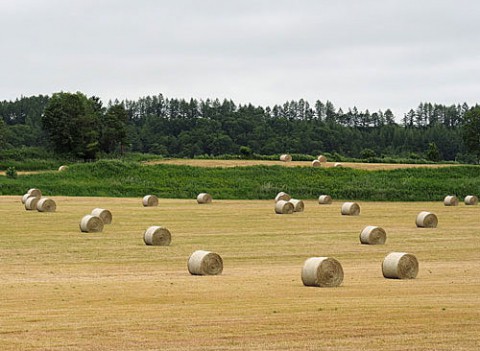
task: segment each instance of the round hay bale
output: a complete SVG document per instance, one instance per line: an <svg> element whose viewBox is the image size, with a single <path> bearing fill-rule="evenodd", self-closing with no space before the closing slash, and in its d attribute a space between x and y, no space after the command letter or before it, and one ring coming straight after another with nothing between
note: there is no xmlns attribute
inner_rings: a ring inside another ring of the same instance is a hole
<svg viewBox="0 0 480 351"><path fill-rule="evenodd" d="M321 162L318 160L313 160L312 163L312 167L321 167Z"/></svg>
<svg viewBox="0 0 480 351"><path fill-rule="evenodd" d="M58 170L60 172L65 171L69 168L67 167L69 166L63 165L59 167Z"/></svg>
<svg viewBox="0 0 480 351"><path fill-rule="evenodd" d="M24 203L25 205L26 200L30 197L33 197L29 194L27 193L23 195L21 200L23 205ZM34 197L35 197L37 196L33 196Z"/></svg>
<svg viewBox="0 0 480 351"><path fill-rule="evenodd" d="M154 195L148 195L144 196L142 201L144 207L151 207L158 206L158 198Z"/></svg>
<svg viewBox="0 0 480 351"><path fill-rule="evenodd" d="M150 226L144 233L144 241L146 245L161 246L166 246L170 245L171 241L171 235L170 231L166 228L161 226Z"/></svg>
<svg viewBox="0 0 480 351"><path fill-rule="evenodd" d="M212 202L212 196L210 194L206 193L200 193L197 197L197 203L200 204L207 204Z"/></svg>
<svg viewBox="0 0 480 351"><path fill-rule="evenodd" d="M473 195L469 195L465 197L464 200L465 205L477 205L478 203L478 197Z"/></svg>
<svg viewBox="0 0 480 351"><path fill-rule="evenodd" d="M380 245L385 244L386 240L386 232L383 228L376 226L367 226L361 231L360 236L360 241L362 244L375 245Z"/></svg>
<svg viewBox="0 0 480 351"><path fill-rule="evenodd" d="M208 251L201 250L197 250L191 254L188 260L187 265L189 273L193 275L217 275L222 273L223 269L223 260L218 254Z"/></svg>
<svg viewBox="0 0 480 351"><path fill-rule="evenodd" d="M303 284L306 286L327 287L339 287L343 281L344 275L343 269L339 261L333 258L325 257L311 257L306 260L303 267L301 276Z"/></svg>
<svg viewBox="0 0 480 351"><path fill-rule="evenodd" d="M275 212L278 214L292 214L294 211L294 206L291 202L282 200L275 202Z"/></svg>
<svg viewBox="0 0 480 351"><path fill-rule="evenodd" d="M326 163L327 162L327 158L323 155L319 155L317 159L318 161L322 163Z"/></svg>
<svg viewBox="0 0 480 351"><path fill-rule="evenodd" d="M334 167L343 167L342 163L336 162L335 164L334 162Z"/></svg>
<svg viewBox="0 0 480 351"><path fill-rule="evenodd" d="M80 226L80 230L83 232L88 232L86 233L95 232L102 232L103 230L104 224L101 218L96 216L90 215L86 215L81 219Z"/></svg>
<svg viewBox="0 0 480 351"><path fill-rule="evenodd" d="M289 201L291 198L291 196L287 193L283 192L279 192L276 196L275 198L275 202L277 202L281 200L285 201Z"/></svg>
<svg viewBox="0 0 480 351"><path fill-rule="evenodd" d="M287 162L293 161L292 160L292 156L288 154L282 154L280 157L280 161Z"/></svg>
<svg viewBox="0 0 480 351"><path fill-rule="evenodd" d="M104 224L111 224L112 220L112 215L110 211L105 209L100 208L96 208L92 210L91 215L101 218Z"/></svg>
<svg viewBox="0 0 480 351"><path fill-rule="evenodd" d="M360 207L357 203L353 202L346 202L342 204L341 210L341 214L344 215L356 216L360 214Z"/></svg>
<svg viewBox="0 0 480 351"><path fill-rule="evenodd" d="M330 204L332 203L332 199L331 196L327 195L320 195L318 200L319 204Z"/></svg>
<svg viewBox="0 0 480 351"><path fill-rule="evenodd" d="M419 268L419 264L417 259L414 255L406 253L400 252L392 252L387 255L384 259L382 265L382 270L384 278L399 279L413 279L417 276Z"/></svg>
<svg viewBox="0 0 480 351"><path fill-rule="evenodd" d="M44 197L40 199L37 204L37 210L40 212L55 212L56 210L56 205L55 201L49 198Z"/></svg>
<svg viewBox="0 0 480 351"><path fill-rule="evenodd" d="M35 188L32 188L27 191L27 194L30 194L32 196L36 196L34 197L40 198L42 197L42 193L39 189Z"/></svg>
<svg viewBox="0 0 480 351"><path fill-rule="evenodd" d="M292 199L288 201L293 204L294 208L294 212L303 212L304 210L304 202L301 200L296 199Z"/></svg>
<svg viewBox="0 0 480 351"><path fill-rule="evenodd" d="M39 198L34 196L29 196L25 202L25 209L28 210L35 210L37 209L37 205L39 200Z"/></svg>
<svg viewBox="0 0 480 351"><path fill-rule="evenodd" d="M444 198L444 205L447 206L458 206L458 204L459 202L457 197L453 195L449 195Z"/></svg>
<svg viewBox="0 0 480 351"><path fill-rule="evenodd" d="M425 211L421 211L417 216L416 219L416 223L417 227L428 228L436 228L438 223L438 219L436 215L430 212Z"/></svg>

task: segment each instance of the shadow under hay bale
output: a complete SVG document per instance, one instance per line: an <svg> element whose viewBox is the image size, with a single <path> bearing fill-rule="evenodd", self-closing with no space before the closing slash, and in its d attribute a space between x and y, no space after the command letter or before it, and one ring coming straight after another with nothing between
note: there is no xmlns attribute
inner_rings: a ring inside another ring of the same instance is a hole
<svg viewBox="0 0 480 351"><path fill-rule="evenodd" d="M218 275L222 273L223 269L223 260L218 254L208 251L198 250L193 252L189 258L187 263L187 267L190 274L195 275Z"/></svg>
<svg viewBox="0 0 480 351"><path fill-rule="evenodd" d="M301 277L302 281L305 286L326 287L336 287L340 286L344 278L344 273L340 262L333 258L325 257L311 257L306 260L302 269Z"/></svg>
<svg viewBox="0 0 480 351"><path fill-rule="evenodd" d="M385 257L382 264L382 273L385 278L396 279L412 279L416 278L419 270L419 266L417 258L411 254L400 252L392 252Z"/></svg>

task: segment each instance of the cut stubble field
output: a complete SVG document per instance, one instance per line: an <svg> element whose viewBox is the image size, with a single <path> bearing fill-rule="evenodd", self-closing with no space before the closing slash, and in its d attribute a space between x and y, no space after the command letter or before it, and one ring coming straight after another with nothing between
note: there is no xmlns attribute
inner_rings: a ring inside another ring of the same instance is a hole
<svg viewBox="0 0 480 351"><path fill-rule="evenodd" d="M442 203L360 202L361 216L340 216L340 200L330 205L320 205L314 200L305 200L305 212L288 215L275 215L273 201L214 200L212 204L200 205L194 200L160 199L159 207L143 207L141 198L109 198L53 197L57 204L57 213L25 211L18 196L2 196L0 200L1 235L0 260L2 275L0 282L0 350L475 350L480 348L480 254L480 206L445 207ZM303 286L300 275L303 262L311 256L330 256L340 261L346 274L343 283L339 288L315 288ZM381 268L382 259L391 251L407 252L416 255L420 264L418 278L411 280L383 279ZM210 250L222 255L225 270L219 276L191 276L187 270L187 258L196 249ZM105 226L103 233L80 233L79 220L96 207L108 208L113 214L113 223ZM172 232L172 243L169 247L147 246L143 243L143 231L152 225L163 225ZM366 225L379 225L387 231L387 244L372 246L359 244L359 233ZM440 224L435 229L415 228L415 216L424 209L436 213Z"/></svg>

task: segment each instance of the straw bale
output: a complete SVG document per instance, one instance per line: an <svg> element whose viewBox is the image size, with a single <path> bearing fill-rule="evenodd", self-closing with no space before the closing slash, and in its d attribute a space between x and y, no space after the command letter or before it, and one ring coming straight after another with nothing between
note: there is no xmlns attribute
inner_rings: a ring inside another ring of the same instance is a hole
<svg viewBox="0 0 480 351"><path fill-rule="evenodd" d="M151 207L158 206L158 198L154 195L146 195L145 197L144 195L142 202L144 207Z"/></svg>
<svg viewBox="0 0 480 351"><path fill-rule="evenodd" d="M341 210L341 214L344 215L356 216L360 214L360 207L357 203L353 202L346 202L342 204Z"/></svg>
<svg viewBox="0 0 480 351"><path fill-rule="evenodd" d="M223 269L223 260L218 254L208 251L198 250L193 252L189 258L187 263L187 267L190 274L195 275L217 275L222 273Z"/></svg>
<svg viewBox="0 0 480 351"><path fill-rule="evenodd" d="M425 211L421 211L417 216L416 219L416 223L417 227L430 228L436 228L438 224L438 219L436 215L430 212Z"/></svg>
<svg viewBox="0 0 480 351"><path fill-rule="evenodd" d="M332 199L331 196L327 195L320 195L318 199L319 204L330 204L332 203Z"/></svg>
<svg viewBox="0 0 480 351"><path fill-rule="evenodd" d="M200 193L197 197L197 203L200 204L207 204L212 203L212 196L210 194L206 193Z"/></svg>
<svg viewBox="0 0 480 351"><path fill-rule="evenodd" d="M392 252L387 255L384 259L382 265L382 273L385 278L398 279L413 279L417 276L419 268L419 264L417 259L414 255L402 252Z"/></svg>
<svg viewBox="0 0 480 351"><path fill-rule="evenodd" d="M478 197L473 195L469 195L465 197L464 200L465 205L477 205L478 203Z"/></svg>
<svg viewBox="0 0 480 351"><path fill-rule="evenodd" d="M363 244L376 245L380 245L385 244L386 240L386 232L383 228L376 226L367 226L361 231L360 236L360 242Z"/></svg>
<svg viewBox="0 0 480 351"><path fill-rule="evenodd" d="M343 281L344 275L343 269L339 261L333 258L325 257L312 257L305 260L301 275L302 282L305 286L326 287L339 287Z"/></svg>
<svg viewBox="0 0 480 351"><path fill-rule="evenodd" d="M104 224L101 218L96 216L90 215L86 215L81 219L80 226L80 230L83 232L91 233L92 232L102 232L104 227Z"/></svg>
<svg viewBox="0 0 480 351"><path fill-rule="evenodd" d="M112 220L112 214L109 210L101 208L96 208L92 210L91 215L101 218L104 224L111 224Z"/></svg>
<svg viewBox="0 0 480 351"><path fill-rule="evenodd" d="M282 200L275 202L275 212L278 214L292 214L294 211L294 206L291 202Z"/></svg>
<svg viewBox="0 0 480 351"><path fill-rule="evenodd" d="M166 228L162 226L150 226L144 233L144 241L146 245L161 246L166 246L170 245L171 241L171 235L170 231Z"/></svg>
<svg viewBox="0 0 480 351"><path fill-rule="evenodd" d="M56 210L56 205L55 201L51 199L46 197L43 197L38 201L37 206L37 210L40 212L55 212Z"/></svg>

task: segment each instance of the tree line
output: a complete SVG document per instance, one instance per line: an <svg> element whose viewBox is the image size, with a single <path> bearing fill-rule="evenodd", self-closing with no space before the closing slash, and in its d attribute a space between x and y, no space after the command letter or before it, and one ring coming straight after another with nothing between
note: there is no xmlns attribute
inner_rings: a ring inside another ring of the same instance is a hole
<svg viewBox="0 0 480 351"><path fill-rule="evenodd" d="M470 107L466 103L448 106L439 104L421 103L402 117L395 116L390 109L383 111L361 111L354 107L345 110L335 107L331 101L317 101L312 105L303 99L269 107L255 106L251 104L237 104L230 100L208 99L204 100L167 98L161 95L143 97L136 100L110 101L105 105L98 97L88 97L82 93L67 93L62 92L47 96L41 95L0 102L0 148L39 147L52 149L59 153L86 159L94 159L98 153L120 153L131 151L178 157L214 156L226 154L251 154L272 155L286 152L313 155L328 152L356 158L379 157L427 158L433 161L454 160L471 162L478 161L480 154L479 106Z"/></svg>

